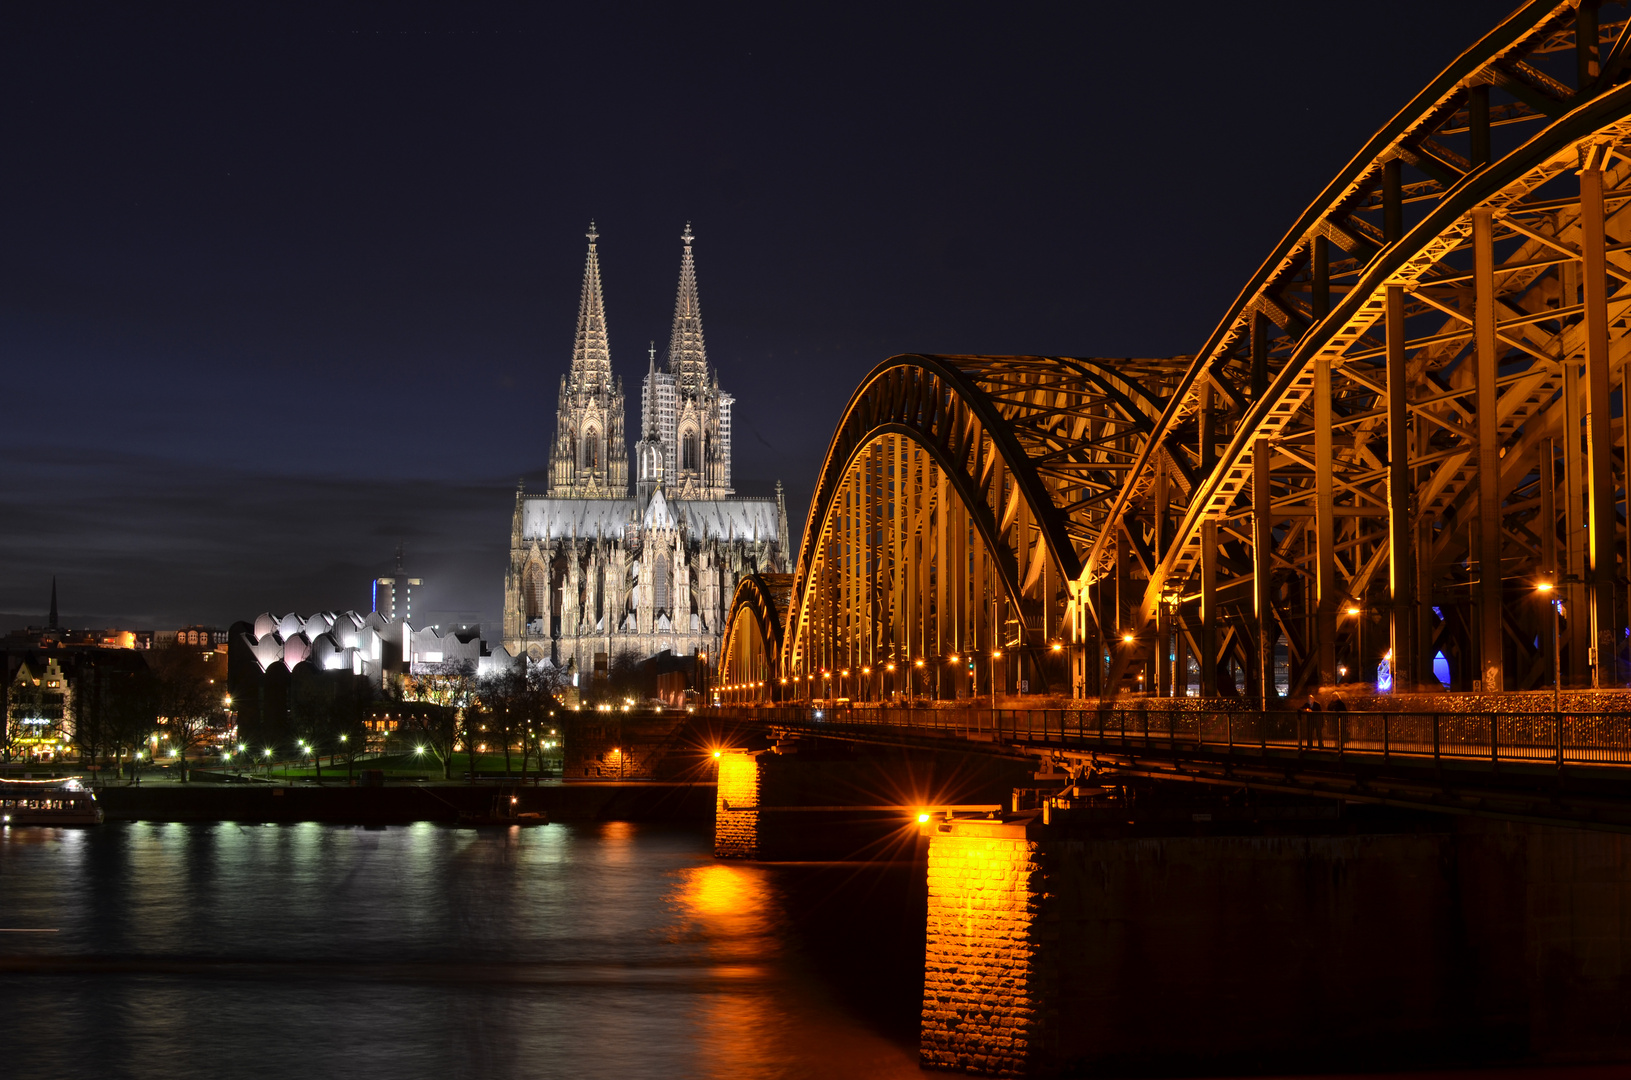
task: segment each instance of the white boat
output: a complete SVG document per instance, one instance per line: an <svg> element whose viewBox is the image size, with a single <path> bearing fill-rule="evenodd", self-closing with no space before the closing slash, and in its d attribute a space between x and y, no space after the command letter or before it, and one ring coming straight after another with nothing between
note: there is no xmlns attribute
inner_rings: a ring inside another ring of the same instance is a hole
<svg viewBox="0 0 1631 1080"><path fill-rule="evenodd" d="M93 792L83 787L78 778L46 780L0 780L0 827L16 825L95 825L103 822L104 816Z"/></svg>

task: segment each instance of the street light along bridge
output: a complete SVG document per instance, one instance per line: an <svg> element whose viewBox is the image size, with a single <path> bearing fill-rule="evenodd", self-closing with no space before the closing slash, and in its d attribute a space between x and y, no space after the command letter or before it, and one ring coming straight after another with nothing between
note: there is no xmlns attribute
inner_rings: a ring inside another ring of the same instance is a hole
<svg viewBox="0 0 1631 1080"><path fill-rule="evenodd" d="M1024 692L1106 699L1131 689L1157 695L1238 693L1265 705L1281 683L1293 697L1377 666L1397 690L1433 685L1434 664L1453 690L1533 689L1561 685L1622 686L1631 673L1627 655L1624 424L1631 285L1631 23L1601 18L1595 3L1526 3L1443 71L1365 145L1293 224L1193 356L1159 359L896 355L867 375L840 418L818 480L795 573L787 584L750 578L735 606L719 675L722 701L979 697Z"/></svg>

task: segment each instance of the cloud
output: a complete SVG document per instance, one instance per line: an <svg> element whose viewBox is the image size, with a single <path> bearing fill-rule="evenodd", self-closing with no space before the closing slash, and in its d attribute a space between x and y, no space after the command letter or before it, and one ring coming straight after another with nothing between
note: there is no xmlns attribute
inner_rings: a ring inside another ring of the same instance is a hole
<svg viewBox="0 0 1631 1080"><path fill-rule="evenodd" d="M405 543L409 572L426 580L414 610L427 622L481 622L496 630L508 542L514 480L451 481L260 473L113 451L59 449L44 453L0 449L0 516L8 525L0 535L0 612L17 613L10 622L39 622L48 604L51 577L58 577L63 619L68 626L116 624L146 628L201 622L221 625L265 611L298 611L369 606L371 579L391 568L397 543Z"/></svg>

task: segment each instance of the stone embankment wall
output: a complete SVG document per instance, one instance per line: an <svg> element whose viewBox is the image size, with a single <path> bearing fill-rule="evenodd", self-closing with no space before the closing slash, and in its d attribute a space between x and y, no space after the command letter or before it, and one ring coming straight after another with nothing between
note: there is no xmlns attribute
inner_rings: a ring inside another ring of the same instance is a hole
<svg viewBox="0 0 1631 1080"><path fill-rule="evenodd" d="M924 1066L992 1075L1353 1071L1474 1064L1625 1060L1631 1052L1631 845L1631 837L1470 819L1440 821L1419 831L1348 835L1072 836L1065 827L978 822L931 827L921 1056Z"/></svg>

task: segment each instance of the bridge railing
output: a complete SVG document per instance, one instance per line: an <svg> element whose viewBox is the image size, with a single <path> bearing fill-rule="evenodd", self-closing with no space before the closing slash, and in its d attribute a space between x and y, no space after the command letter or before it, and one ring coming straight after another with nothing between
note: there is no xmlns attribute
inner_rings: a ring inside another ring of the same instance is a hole
<svg viewBox="0 0 1631 1080"><path fill-rule="evenodd" d="M781 707L771 708L729 707L730 713L790 727L892 729L977 740L1035 746L1185 749L1245 753L1283 752L1462 761L1608 765L1631 765L1631 713L1574 713L1499 712L1438 713L1375 711L1273 712L1222 709L1182 710L1127 708L1046 709L968 709Z"/></svg>

